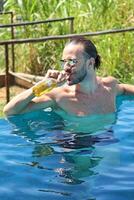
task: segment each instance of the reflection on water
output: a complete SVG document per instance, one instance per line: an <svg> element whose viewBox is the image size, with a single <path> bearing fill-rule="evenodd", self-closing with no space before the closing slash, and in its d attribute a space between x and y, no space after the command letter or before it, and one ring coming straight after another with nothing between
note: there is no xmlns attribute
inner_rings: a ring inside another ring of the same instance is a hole
<svg viewBox="0 0 134 200"><path fill-rule="evenodd" d="M62 111L64 110L58 110L58 115L62 117L64 124L64 130L68 130L73 132L84 133L95 133L97 131L102 130L109 125L111 126L112 123L115 123L116 118L116 114L115 113L105 114L93 115L81 117L68 114L69 113Z"/></svg>
<svg viewBox="0 0 134 200"><path fill-rule="evenodd" d="M75 119L73 116L70 124L69 120L67 123L67 115L65 120L56 114L57 113L51 112L38 111L33 114L29 118L27 114L21 115L21 118L16 117L12 117L9 119L12 124L14 124L14 129L11 133L23 136L26 140L31 142L34 144L34 148L32 152L32 158L49 158L53 159L57 156L59 157L57 165L47 166L37 161L33 161L25 164L30 166L42 169L50 169L58 174L63 180L64 177L63 183L74 184L80 184L85 181L82 178L95 175L97 173L92 169L97 165L98 165L102 157L94 155L94 150L96 145L105 145L117 142L119 141L114 137L112 129L108 122L115 120L115 114L96 116L81 118L79 117ZM73 132L71 128L75 121L76 120L75 126ZM80 130L78 133L78 127L81 126ZM96 123L93 123L94 119ZM101 128L99 127L101 122ZM106 128L106 124L109 126ZM75 130L77 126L77 132ZM84 133L83 130L87 130ZM79 123L81 119L81 124Z"/></svg>

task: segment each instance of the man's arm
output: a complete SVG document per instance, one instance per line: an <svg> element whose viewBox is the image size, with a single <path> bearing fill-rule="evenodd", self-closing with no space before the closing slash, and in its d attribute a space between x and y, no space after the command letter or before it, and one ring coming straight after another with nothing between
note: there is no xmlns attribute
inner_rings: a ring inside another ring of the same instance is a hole
<svg viewBox="0 0 134 200"><path fill-rule="evenodd" d="M54 98L56 94L54 93L56 92L51 92L41 96L42 97L35 97L33 90L33 87L23 92L12 99L4 108L3 112L4 112L6 116L18 114L26 112L34 111L35 110L49 107L53 107L55 105L55 101ZM60 83L64 81L66 76L65 72L60 72L56 70L48 70L46 75L43 80L38 83L37 84L37 85L47 80L47 78L52 78L58 81L56 82L59 83Z"/></svg>
<svg viewBox="0 0 134 200"><path fill-rule="evenodd" d="M116 86L117 90L117 95L125 94L126 95L134 95L134 85L128 84L117 84L117 88Z"/></svg>
<svg viewBox="0 0 134 200"><path fill-rule="evenodd" d="M39 109L50 107L50 106L53 107L55 103L54 101L49 94L45 95L43 95L40 97L35 97L32 91L32 88L29 89L23 92L15 97L5 106L3 111L6 116L8 116L23 113L36 110Z"/></svg>
<svg viewBox="0 0 134 200"><path fill-rule="evenodd" d="M115 78L111 76L104 78L103 79L103 83L106 85L112 87L110 88L114 88L113 89L117 96L118 95L123 95L121 94L130 95L134 95L134 85L128 84L120 84L118 80Z"/></svg>
<svg viewBox="0 0 134 200"><path fill-rule="evenodd" d="M39 97L35 97L33 90L33 87L23 92L12 99L4 108L3 112L4 112L6 116L18 114L26 112L33 111L39 109L41 109L49 107L54 107L55 103L54 96L55 98L56 93L51 91L51 92L46 94ZM56 70L48 70L46 75L43 80L38 83L37 84L37 85L41 83L42 82L44 82L48 79L46 78L51 78L57 80L57 83L63 83L65 80L66 75L64 71L60 72Z"/></svg>

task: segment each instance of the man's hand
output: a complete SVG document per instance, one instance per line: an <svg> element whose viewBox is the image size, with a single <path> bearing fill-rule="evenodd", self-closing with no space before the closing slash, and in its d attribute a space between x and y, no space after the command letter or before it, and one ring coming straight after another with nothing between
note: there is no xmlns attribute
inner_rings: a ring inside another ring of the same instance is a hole
<svg viewBox="0 0 134 200"><path fill-rule="evenodd" d="M58 82L56 83L61 83L66 81L66 79L67 73L66 75L65 71L52 70L48 70L46 74L45 79L50 78L54 79Z"/></svg>

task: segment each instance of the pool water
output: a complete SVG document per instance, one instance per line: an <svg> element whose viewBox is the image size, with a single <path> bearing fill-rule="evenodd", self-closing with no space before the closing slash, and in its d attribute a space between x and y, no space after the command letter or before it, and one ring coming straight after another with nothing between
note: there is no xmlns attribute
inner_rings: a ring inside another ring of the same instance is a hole
<svg viewBox="0 0 134 200"><path fill-rule="evenodd" d="M64 118L49 110L43 110L16 116L10 117L9 121L4 119L0 120L0 172L0 199L7 200L21 200L25 199L32 200L87 200L133 200L134 196L134 98L123 96L117 99L118 112L107 115L93 116L85 120L80 118L76 119L76 125L74 119L67 116Z"/></svg>

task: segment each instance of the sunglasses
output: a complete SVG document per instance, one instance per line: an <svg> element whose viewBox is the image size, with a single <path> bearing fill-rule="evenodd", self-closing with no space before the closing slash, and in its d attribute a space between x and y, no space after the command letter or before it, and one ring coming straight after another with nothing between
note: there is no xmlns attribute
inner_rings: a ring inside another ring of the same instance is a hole
<svg viewBox="0 0 134 200"><path fill-rule="evenodd" d="M60 60L61 65L63 68L65 64L70 65L68 66L73 66L74 65L78 62L77 59L73 59L63 60L64 59Z"/></svg>

